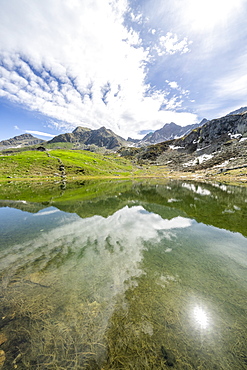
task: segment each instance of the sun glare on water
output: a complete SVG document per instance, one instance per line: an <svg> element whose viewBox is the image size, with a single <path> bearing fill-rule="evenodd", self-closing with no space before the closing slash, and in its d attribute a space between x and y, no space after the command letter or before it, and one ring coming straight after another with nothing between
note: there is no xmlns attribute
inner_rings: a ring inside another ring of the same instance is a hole
<svg viewBox="0 0 247 370"><path fill-rule="evenodd" d="M198 306L196 306L193 311L193 315L195 323L199 326L201 327L199 328L206 329L208 327L209 323L209 319L207 314L205 310Z"/></svg>

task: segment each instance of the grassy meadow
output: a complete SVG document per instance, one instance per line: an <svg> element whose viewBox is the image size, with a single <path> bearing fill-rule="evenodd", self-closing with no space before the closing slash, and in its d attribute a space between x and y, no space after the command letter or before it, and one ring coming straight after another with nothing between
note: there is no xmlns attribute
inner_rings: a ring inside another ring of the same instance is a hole
<svg viewBox="0 0 247 370"><path fill-rule="evenodd" d="M51 179L66 176L67 178L85 176L95 176L97 177L108 176L112 177L117 176L128 177L138 170L130 161L119 157L116 155L103 155L81 150L51 150L44 152L30 150L6 154L3 152L0 156L0 178L2 180L11 178L16 179L29 179L46 178ZM61 170L61 166L63 166L63 170Z"/></svg>
<svg viewBox="0 0 247 370"><path fill-rule="evenodd" d="M43 152L30 147L23 150L13 150L6 152L0 152L0 182L24 180L35 180L60 181L73 180L85 178L166 178L198 180L207 182L216 181L227 183L247 185L247 168L221 173L214 169L201 170L188 172L174 171L165 166L149 164L138 165L129 159L122 157L115 153L107 154L96 153L84 150L60 149L49 149Z"/></svg>

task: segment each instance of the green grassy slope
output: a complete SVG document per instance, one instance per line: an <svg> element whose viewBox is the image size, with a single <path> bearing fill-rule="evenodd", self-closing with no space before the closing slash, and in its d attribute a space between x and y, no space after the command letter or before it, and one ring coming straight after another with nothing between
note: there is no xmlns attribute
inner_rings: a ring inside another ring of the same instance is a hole
<svg viewBox="0 0 247 370"><path fill-rule="evenodd" d="M113 174L129 175L133 169L131 162L119 157L112 155L106 156L94 153L88 151L70 150L72 151L64 150L53 150L50 154L63 161L67 175L115 175Z"/></svg>
<svg viewBox="0 0 247 370"><path fill-rule="evenodd" d="M62 175L60 167L63 163L65 173L67 177L82 176L114 176L118 175L123 176L130 176L134 169L130 161L121 158L115 155L104 156L100 154L92 153L87 151L71 150L51 150L48 152L41 152L33 150L28 150L30 151L16 152L7 155L2 153L0 156L0 179L15 178L54 178Z"/></svg>
<svg viewBox="0 0 247 370"><path fill-rule="evenodd" d="M16 178L44 177L53 175L54 172L57 172L58 166L57 160L48 157L46 153L35 151L25 151L8 155L0 155L0 178L9 178L7 177Z"/></svg>

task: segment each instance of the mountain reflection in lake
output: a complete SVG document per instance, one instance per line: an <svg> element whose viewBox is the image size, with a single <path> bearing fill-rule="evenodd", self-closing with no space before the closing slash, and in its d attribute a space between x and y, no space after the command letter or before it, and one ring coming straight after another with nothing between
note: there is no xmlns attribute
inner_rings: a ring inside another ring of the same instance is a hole
<svg viewBox="0 0 247 370"><path fill-rule="evenodd" d="M246 189L221 185L208 185L185 182L153 183L110 182L98 183L93 182L74 186L59 194L42 195L42 201L31 202L26 191L18 190L19 197L11 197L11 188L1 190L0 213L0 262L1 284L0 300L1 306L0 333L1 355L6 357L4 368L35 369L165 369L171 367L175 369L247 369L247 355L246 351L247 331L246 298L247 288Z"/></svg>

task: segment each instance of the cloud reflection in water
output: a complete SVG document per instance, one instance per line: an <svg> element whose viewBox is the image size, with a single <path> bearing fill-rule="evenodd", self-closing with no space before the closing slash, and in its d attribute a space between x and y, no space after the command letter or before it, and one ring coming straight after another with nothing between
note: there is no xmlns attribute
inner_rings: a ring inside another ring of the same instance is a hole
<svg viewBox="0 0 247 370"><path fill-rule="evenodd" d="M112 215L106 218L97 215L89 218L82 219L72 214L65 217L63 212L61 215L61 226L55 227L50 231L39 234L33 239L27 242L14 245L3 253L0 263L0 268L7 268L16 264L20 267L35 260L41 256L49 257L50 253L59 248L66 252L68 246L73 253L80 253L82 248L91 243L93 245L97 244L98 251L102 257L110 256L111 263L115 261L123 267L123 256L127 256L126 265L129 268L136 261L140 261L142 257L140 253L143 248L143 241L148 241L154 239L157 241L164 237L169 237L168 230L179 228L185 228L191 226L193 220L181 217L176 217L170 220L164 219L160 216L156 214L148 212L141 206L130 207L126 206ZM38 213L39 217L50 215L49 211L45 211ZM106 243L111 245L111 254L105 247ZM121 259L117 262L117 258L121 255ZM53 222L49 218L48 223Z"/></svg>
<svg viewBox="0 0 247 370"><path fill-rule="evenodd" d="M80 219L76 214L66 214L52 211L59 219L52 230L44 228L44 232L38 232L36 236L27 241L12 245L7 248L0 259L0 270L9 277L9 282L17 273L18 279L23 277L24 281L29 281L38 278L43 286L47 285L51 288L54 296L51 296L52 303L60 306L67 312L80 312L80 307L90 308L93 315L96 309L101 311L101 320L100 325L95 321L98 336L102 338L114 309L116 297L124 294L129 287L137 284L136 280L143 272L140 264L143 259L143 251L146 247L144 242L157 243L170 237L176 229L190 227L193 221L187 218L177 217L167 220L156 214L147 211L141 206L130 207L126 206L106 218L96 215L89 218ZM46 218L50 228L52 221L50 209L44 209L39 215L39 221ZM43 290L43 295L51 291ZM32 299L32 295L24 299ZM58 221L60 222L60 226L56 226ZM30 284L30 289L35 286ZM145 327L146 332L150 329Z"/></svg>

